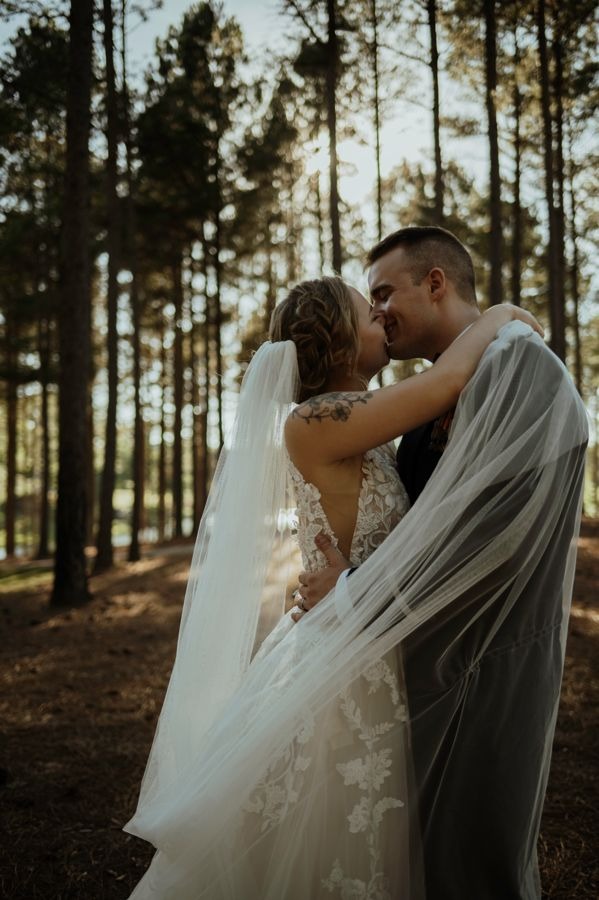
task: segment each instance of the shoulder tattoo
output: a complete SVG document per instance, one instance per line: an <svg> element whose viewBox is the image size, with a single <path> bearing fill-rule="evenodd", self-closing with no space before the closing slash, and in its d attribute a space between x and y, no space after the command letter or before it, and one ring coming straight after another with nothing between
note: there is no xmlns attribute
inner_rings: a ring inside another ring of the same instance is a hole
<svg viewBox="0 0 599 900"><path fill-rule="evenodd" d="M373 392L331 392L331 393L310 399L301 404L293 410L292 417L305 421L308 425L315 421L321 421L328 419L335 421L344 422L348 420L354 407L359 404L366 404L373 396Z"/></svg>

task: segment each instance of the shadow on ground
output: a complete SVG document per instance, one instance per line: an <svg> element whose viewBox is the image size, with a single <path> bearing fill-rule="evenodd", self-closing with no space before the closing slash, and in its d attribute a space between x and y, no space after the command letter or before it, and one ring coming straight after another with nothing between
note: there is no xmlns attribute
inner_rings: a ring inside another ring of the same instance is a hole
<svg viewBox="0 0 599 900"><path fill-rule="evenodd" d="M0 897L16 900L124 900L146 869L154 850L121 830L131 816L173 659L192 546L169 547L136 564L120 563L114 571L91 579L93 599L86 607L56 613L48 608L50 570L42 566L0 567L0 656L2 663L0 790L3 811L0 832ZM599 685L599 522L583 522L563 690L539 849L545 897L555 900L595 900L599 896L597 762L599 751L599 715L597 701Z"/></svg>

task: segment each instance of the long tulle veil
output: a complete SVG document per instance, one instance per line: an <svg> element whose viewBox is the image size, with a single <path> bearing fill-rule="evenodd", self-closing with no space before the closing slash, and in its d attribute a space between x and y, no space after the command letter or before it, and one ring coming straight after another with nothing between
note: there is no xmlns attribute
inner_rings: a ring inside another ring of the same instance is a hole
<svg viewBox="0 0 599 900"><path fill-rule="evenodd" d="M136 815L169 793L201 749L205 732L222 711L228 698L238 689L249 664L259 620L261 602L275 546L288 532L289 477L282 429L293 404L299 383L295 345L292 341L263 344L252 359L243 378L236 417L228 445L220 454L208 499L197 534L182 611L176 657L144 775ZM281 614L284 601L284 572L275 584Z"/></svg>
<svg viewBox="0 0 599 900"><path fill-rule="evenodd" d="M241 825L243 807L268 767L291 746L309 716L314 716L358 674L396 645L417 648L420 634L438 645L435 673L443 686L443 703L420 713L435 717L430 746L430 766L434 767L461 712L463 676L474 672L486 654L500 652L504 624L516 620L523 635L533 634L546 611L548 591L557 585L559 601L550 623L555 638L551 658L536 660L535 677L546 689L546 702L535 713L533 774L537 798L529 836L534 843L546 780L559 691L555 665L561 672L581 501L588 417L563 365L528 327L516 321L501 329L460 399L446 452L419 500L374 554L346 581L345 616L339 617L331 594L267 653L248 664L264 567L254 571L257 550L272 547L275 504L285 505L282 423L294 395L292 365L287 378L261 383L259 394L276 395L273 420L250 423L270 450L254 472L243 465L250 442L241 431L226 459L210 509L221 508L223 533L217 533L215 512L207 511L205 529L215 515L207 546L194 560L176 661L137 810L125 830L151 841L158 850L144 887L135 897L234 898L232 872L243 863L243 850L231 837ZM508 657L505 682L492 698L499 732L531 686L522 684L521 675L525 642ZM293 349L273 346L264 350L291 362ZM318 798L303 795L289 804L289 816L298 802L308 806ZM455 660L467 668L455 674Z"/></svg>

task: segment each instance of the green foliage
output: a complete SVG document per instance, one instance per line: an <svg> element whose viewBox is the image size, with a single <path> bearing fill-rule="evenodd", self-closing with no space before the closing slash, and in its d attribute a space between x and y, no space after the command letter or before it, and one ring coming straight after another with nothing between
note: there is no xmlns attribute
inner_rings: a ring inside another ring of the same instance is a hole
<svg viewBox="0 0 599 900"><path fill-rule="evenodd" d="M327 151L327 4L320 0L298 0L279 4L286 42L281 58L269 51L263 61L247 60L241 27L219 2L192 3L158 44L140 91L133 90L131 141L135 230L131 237L137 265L142 327L141 352L147 427L156 430L162 411L156 390L163 378L167 399L174 390L172 335L183 335L184 422L191 422L191 377L199 378L210 424L216 417L216 384L232 390L236 359L243 363L266 334L272 307L292 282L327 269L332 248ZM65 144L65 106L68 42L65 0L16 4L0 0L0 12L31 14L7 44L0 67L0 392L18 384L18 403L57 375L56 331ZM433 149L416 163L406 161L410 142L432 134L430 51L426 0L340 0L336 3L337 73L336 107L341 197L339 203L345 272L361 279L364 252L373 241L376 195L350 198L344 178L352 162L342 152L349 139L372 152L372 186L375 182L374 25L377 21L380 132L393 142L394 168L382 174L383 232L408 224L436 222ZM574 369L575 348L573 268L576 261L583 393L589 403L599 390L599 322L596 315L597 147L594 124L599 98L596 48L597 0L547 1L547 27L554 140L557 136L556 59L562 63L568 364ZM547 218L544 194L539 72L534 0L496 2L498 86L494 97L498 116L506 299L512 266L511 242L516 210L516 150L515 103L519 101L522 302L547 323ZM465 154L485 158L483 5L462 0L438 0L438 22L445 223L473 251L482 305L487 301L489 242L489 197L485 179L469 169ZM105 350L102 309L105 239L108 211L105 203L102 52L97 53L92 148L92 246L96 316L93 338L97 404L102 415ZM118 472L128 471L132 396L128 273L123 273L119 312L121 394ZM128 188L123 170L124 121L120 121L119 194L124 205ZM180 319L174 317L177 272L182 272L183 304ZM162 443L173 440L173 405L168 401ZM150 14L157 3L127 4L130 12ZM23 465L24 427L20 413L18 467ZM49 343L42 361L40 323L46 326ZM130 487L119 474L119 502ZM420 110L417 126L404 112ZM166 375L160 362L164 329ZM207 442L212 449L216 441L209 425ZM96 462L101 462L102 444L96 445ZM192 339L197 368L191 370ZM113 5L119 23L121 4Z"/></svg>
<svg viewBox="0 0 599 900"><path fill-rule="evenodd" d="M244 90L237 71L244 60L241 32L234 20L224 18L211 3L203 3L193 7L185 14L180 29L171 28L166 39L157 43L158 66L148 74L145 104L136 122L139 165L136 193L140 207L139 220L148 232L148 249L155 260L157 253L171 258L181 252L179 248L198 238L205 223L221 215L229 200L233 178L233 167L225 154L235 111Z"/></svg>
<svg viewBox="0 0 599 900"><path fill-rule="evenodd" d="M39 317L53 319L56 315L61 212L61 188L64 169L67 34L51 18L30 18L27 27L19 28L7 52L0 62L0 135L2 186L0 240L0 313L13 324L11 346L4 348L0 364L4 377L22 383L40 378L40 366L36 358ZM45 378L55 378L55 366L45 371Z"/></svg>

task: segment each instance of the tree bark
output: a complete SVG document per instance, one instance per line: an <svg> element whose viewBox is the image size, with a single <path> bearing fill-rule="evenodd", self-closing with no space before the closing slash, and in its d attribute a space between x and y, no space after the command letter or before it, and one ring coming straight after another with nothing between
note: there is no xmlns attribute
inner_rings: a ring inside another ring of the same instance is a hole
<svg viewBox="0 0 599 900"><path fill-rule="evenodd" d="M595 413L594 420L595 439L593 447L592 459L593 473L594 501L595 517L599 517L599 441L596 436L599 435L599 405L595 398Z"/></svg>
<svg viewBox="0 0 599 900"><path fill-rule="evenodd" d="M437 5L436 0L427 0L427 6L431 53L430 58L430 64L432 76L433 94L433 127L435 170L435 221L439 226L444 224L444 187L440 133L440 105L438 51L436 23L437 13Z"/></svg>
<svg viewBox="0 0 599 900"><path fill-rule="evenodd" d="M313 176L315 204L314 211L316 222L319 253L320 267L321 271L325 271L326 259L324 235L322 209L322 200L320 188L320 172L315 172Z"/></svg>
<svg viewBox="0 0 599 900"><path fill-rule="evenodd" d="M134 407L133 475L133 500L131 514L131 536L128 555L129 562L139 561L141 555L139 537L145 504L144 427L141 397L141 308L137 259L135 202L134 191L130 108L127 68L126 16L126 0L122 0L121 11L121 59L122 81L123 133L125 146L127 195L124 202L125 210L127 264L131 275L129 292L133 330L132 339L133 363ZM159 502L164 503L164 496L161 491ZM162 522L162 536L164 531L164 516Z"/></svg>
<svg viewBox="0 0 599 900"><path fill-rule="evenodd" d="M210 350L211 336L211 307L208 289L208 247L205 237L202 231L202 253L205 305L204 309L203 340L204 355L203 366L204 370L203 381L204 386L203 397L203 415L201 420L202 430L200 438L204 450L202 458L201 481L205 504L208 493L211 469L211 456L208 441L208 419L210 408L210 391L211 357Z"/></svg>
<svg viewBox="0 0 599 900"><path fill-rule="evenodd" d="M338 65L338 42L337 37L335 0L327 0L328 25L326 87L327 123L329 138L329 170L330 182L329 199L332 239L332 260L333 268L336 273L341 273L342 265L342 250L339 211L338 177L336 121L336 92Z"/></svg>
<svg viewBox="0 0 599 900"><path fill-rule="evenodd" d="M158 476L158 532L160 541L164 541L165 537L166 521L166 443L165 438L166 432L165 409L167 398L167 390L168 378L166 357L164 320L162 316L160 329L161 345L161 407L160 430L161 437L159 449Z"/></svg>
<svg viewBox="0 0 599 900"><path fill-rule="evenodd" d="M193 308L193 296L192 294L191 317L192 325L190 337L191 398L193 413L192 444L193 502L193 533L196 534L205 505L206 497L206 483L204 475L204 460L206 452L205 438L206 426L206 409L202 395L199 348L201 344L201 331L198 320ZM192 266L196 263L192 258Z"/></svg>
<svg viewBox="0 0 599 900"><path fill-rule="evenodd" d="M271 317L275 307L276 299L276 282L273 261L273 254L271 222L269 220L267 232L266 263L266 268L265 275L267 287L266 300L264 314L264 331L267 335L269 329Z"/></svg>
<svg viewBox="0 0 599 900"><path fill-rule="evenodd" d="M489 248L490 267L489 300L491 305L501 303L503 299L502 282L502 267L503 245L501 215L501 188L499 162L499 153L495 98L497 86L495 0L484 0L485 32L486 98L488 129L490 172L490 225Z"/></svg>
<svg viewBox="0 0 599 900"><path fill-rule="evenodd" d="M566 296L565 231L565 173L564 150L563 61L563 48L558 32L558 22L554 26L556 35L553 44L553 50L555 65L554 91L555 101L556 180L557 192L555 208L556 228L556 241L555 245L556 255L556 306L558 327L562 330L558 338L559 345L563 347L563 359L565 359L566 351L565 329L566 319Z"/></svg>
<svg viewBox="0 0 599 900"><path fill-rule="evenodd" d="M107 150L106 173L108 269L107 276L107 364L108 398L105 428L104 457L99 503L99 523L96 544L97 551L94 566L95 574L113 567L112 527L114 516L113 500L114 496L117 443L118 357L117 311L119 286L118 280L120 249L120 217L118 191L118 119L114 61L112 0L103 0L103 31L106 75L106 130Z"/></svg>
<svg viewBox="0 0 599 900"><path fill-rule="evenodd" d="M38 338L40 357L41 417L41 479L39 513L37 559L46 559L49 555L49 524L50 506L49 501L50 479L50 428L49 395L48 387L50 378L51 352L51 322L52 314L50 311L41 317L38 324ZM45 130L44 141L45 156L43 213L45 226L44 237L39 248L40 272L48 291L54 280L52 263L54 239L52 217L50 212L52 197L56 189L52 175L51 127L48 123ZM38 282L38 291L42 285Z"/></svg>
<svg viewBox="0 0 599 900"><path fill-rule="evenodd" d="M56 550L51 605L78 605L90 599L87 577L85 551L87 498L86 484L88 379L90 367L90 289L89 236L89 151L92 67L93 0L71 0L70 14L69 65L67 96L67 137L62 254L62 294L59 317L60 374L58 498L56 516Z"/></svg>
<svg viewBox="0 0 599 900"><path fill-rule="evenodd" d="M380 113L378 50L378 17L376 0L370 0L370 8L372 32L371 55L374 97L373 109L375 138L376 195L377 242L382 239L382 193L381 160Z"/></svg>
<svg viewBox="0 0 599 900"><path fill-rule="evenodd" d="M183 468L182 435L183 379L183 337L182 324L183 302L182 269L181 258L172 266L173 288L173 295L175 310L174 335L174 404L175 408L174 419L173 464L172 480L173 484L173 499L174 531L175 537L181 537L183 533Z"/></svg>
<svg viewBox="0 0 599 900"><path fill-rule="evenodd" d="M15 554L16 508L16 464L18 407L16 369L16 346L17 330L12 316L9 311L6 316L6 332L8 375L6 386L7 407L6 488L5 517L5 545L6 557L11 559Z"/></svg>
<svg viewBox="0 0 599 900"><path fill-rule="evenodd" d="M547 253L548 285L548 300L551 329L550 346L563 361L565 358L564 321L564 310L558 300L559 267L557 242L558 238L558 227L554 196L554 162L549 68L546 33L546 0L537 0L536 10L540 76L541 80L541 101L544 138L543 142L546 198L548 214L548 231L549 235Z"/></svg>
<svg viewBox="0 0 599 900"><path fill-rule="evenodd" d="M297 232L295 216L294 186L295 182L292 162L289 162L285 168L287 179L287 196L286 223L287 227L286 248L287 281L289 285L295 283L298 279L297 250Z"/></svg>
<svg viewBox="0 0 599 900"><path fill-rule="evenodd" d="M572 256L570 270L570 287L573 306L572 322L574 351L574 373L575 381L578 391L582 395L583 383L581 341L579 315L580 298L579 275L580 268L579 259L577 220L577 209L575 183L575 172L571 134L569 138L568 180L569 194L569 225L570 241L572 249Z"/></svg>
<svg viewBox="0 0 599 900"><path fill-rule="evenodd" d="M24 474L26 479L23 494L24 543L27 557L33 557L36 528L36 506L35 499L37 494L36 487L36 471L35 460L37 440L36 430L25 427L34 415L34 398L26 395L23 399L23 426L22 442L26 463Z"/></svg>
<svg viewBox="0 0 599 900"><path fill-rule="evenodd" d="M137 275L130 284L130 299L132 312L133 330L132 338L133 352L134 412L134 433L132 467L133 477L133 500L131 512L131 535L128 556L130 562L138 561L141 556L139 533L143 525L145 486L144 448L145 434L141 396L141 341L140 302Z"/></svg>
<svg viewBox="0 0 599 900"><path fill-rule="evenodd" d="M522 145L521 127L522 97L519 84L519 67L520 57L516 23L514 27L514 41L515 45L514 62L513 106L514 126L513 136L515 161L513 192L512 217L511 266L511 302L519 307L521 302L522 260L522 219L521 196L521 167Z"/></svg>
<svg viewBox="0 0 599 900"><path fill-rule="evenodd" d="M48 318L44 317L38 324L38 340L40 352L41 417L41 477L38 532L39 538L36 559L46 559L49 554L49 504L48 500L50 481L49 415L48 388L50 357L50 335Z"/></svg>
<svg viewBox="0 0 599 900"><path fill-rule="evenodd" d="M95 428L93 402L91 386L94 379L91 370L88 382L86 422L87 431L86 436L86 472L87 494L86 500L87 504L86 519L86 544L93 545L94 539L95 508L96 498L96 478L94 445L95 441Z"/></svg>
<svg viewBox="0 0 599 900"><path fill-rule="evenodd" d="M216 212L215 223L214 248L215 248L214 259L215 290L213 298L213 317L215 352L216 385L218 420L219 453L224 443L222 389L223 369L222 346L222 316L221 293L222 272L221 255L221 233L220 202L219 198L219 207Z"/></svg>
<svg viewBox="0 0 599 900"><path fill-rule="evenodd" d="M204 338L203 342L204 350L204 388L202 400L202 412L200 418L200 443L202 450L200 473L200 505L203 512L208 496L211 471L211 453L208 442L208 423L210 391L209 386L209 351L208 318L206 317L204 325ZM206 316L208 316L208 307L206 307Z"/></svg>

